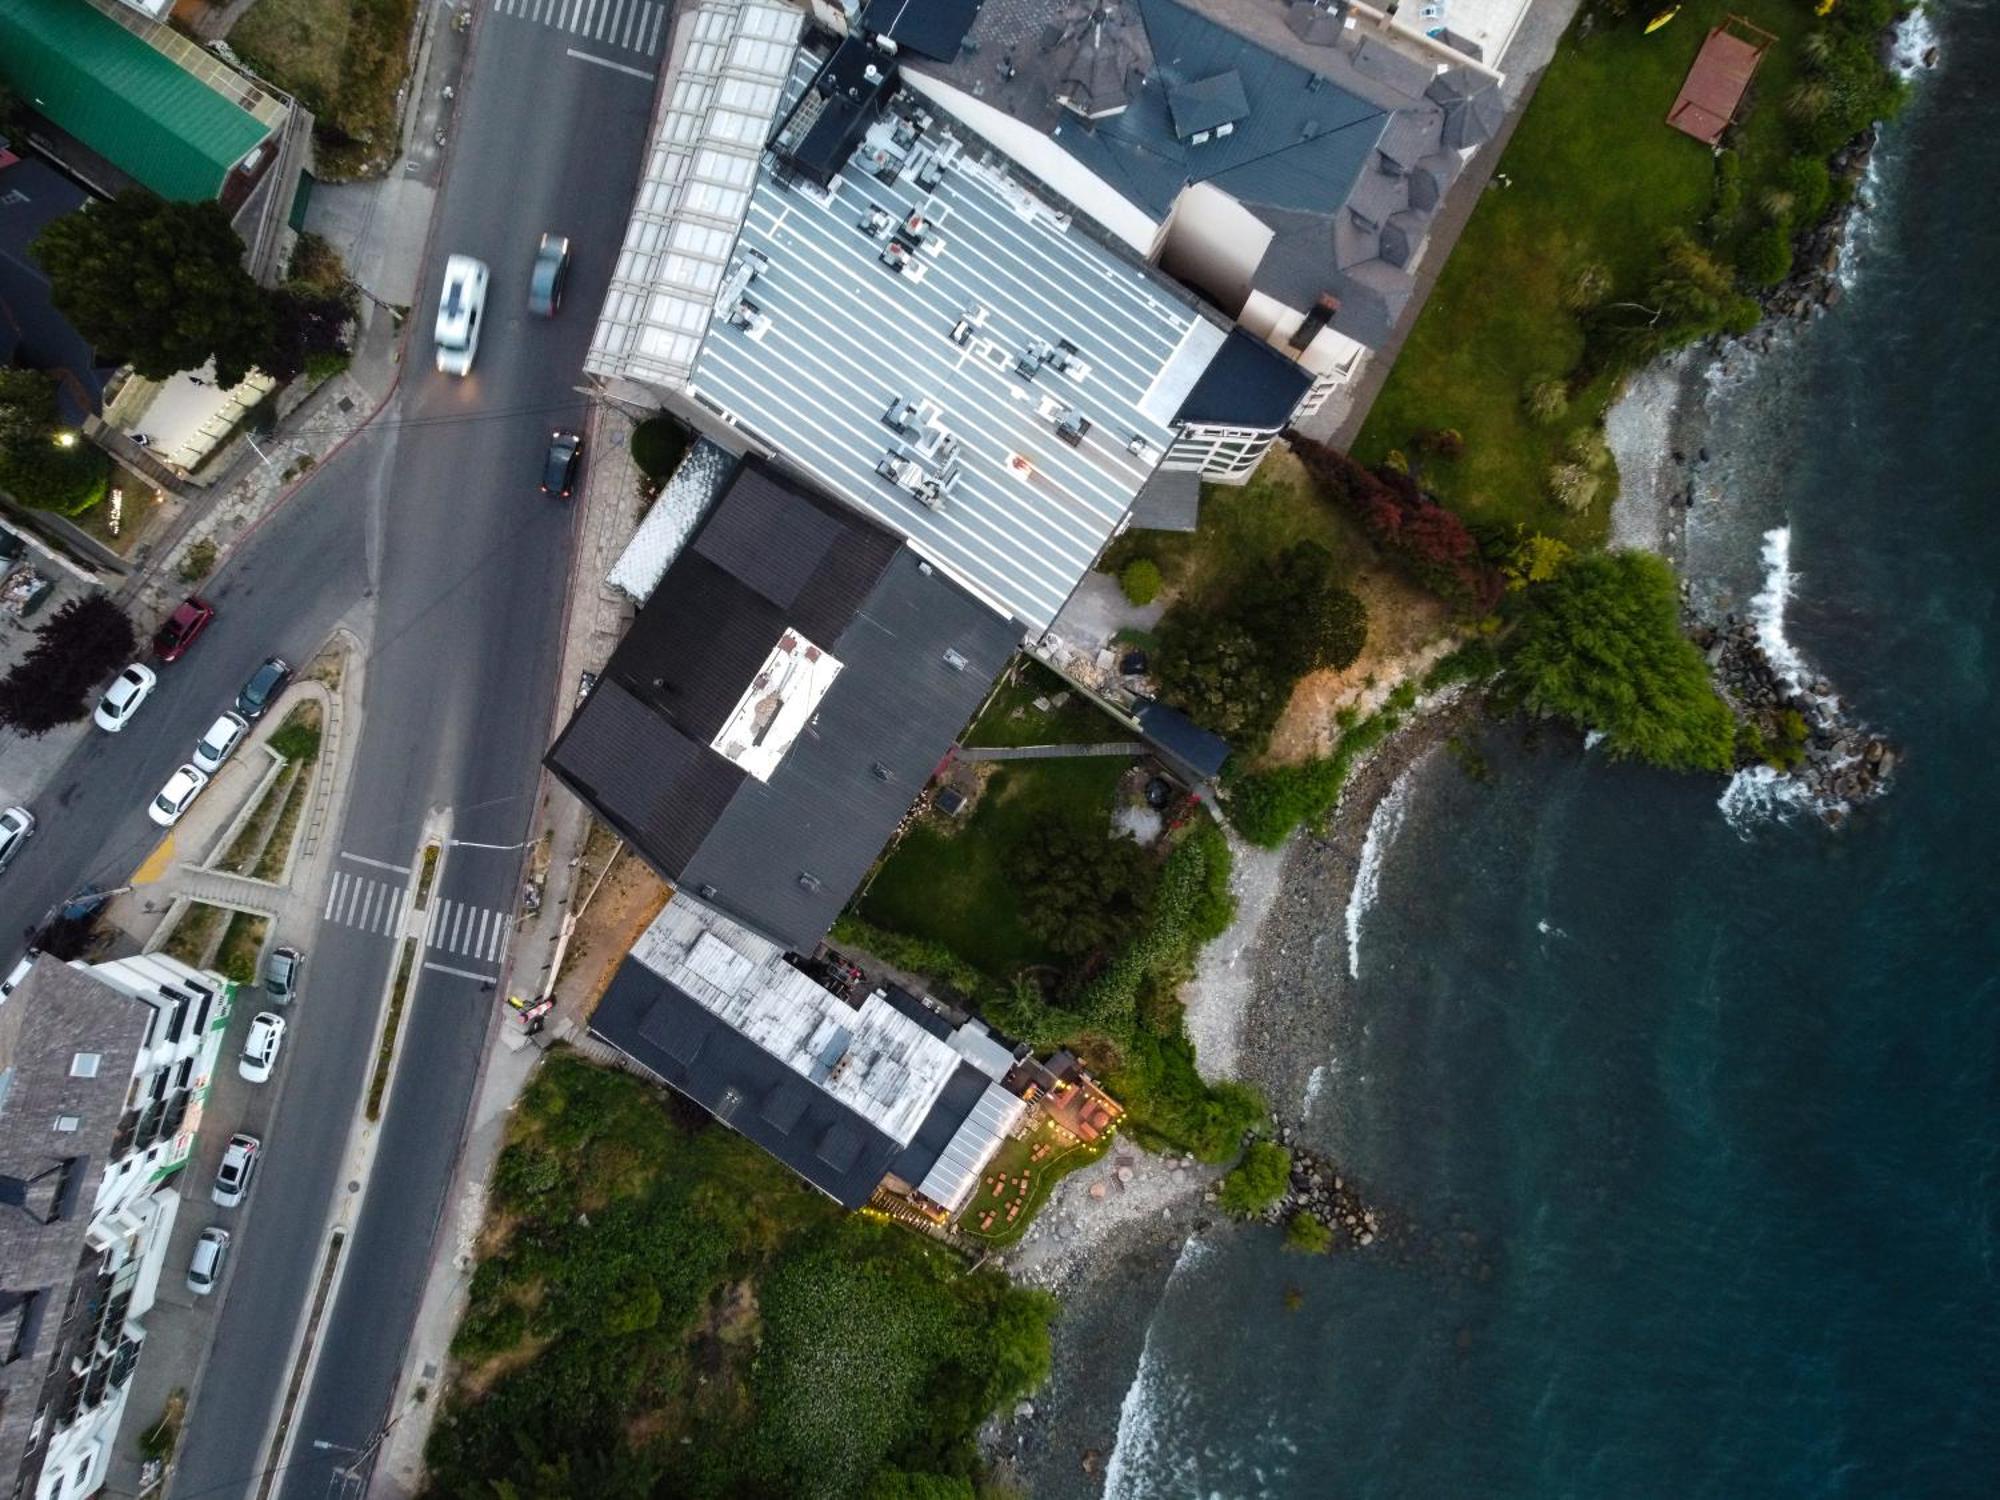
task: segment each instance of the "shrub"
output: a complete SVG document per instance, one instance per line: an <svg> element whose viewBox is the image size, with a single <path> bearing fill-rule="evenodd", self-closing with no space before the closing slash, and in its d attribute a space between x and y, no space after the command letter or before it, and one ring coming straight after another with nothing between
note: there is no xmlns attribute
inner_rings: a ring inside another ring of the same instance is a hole
<svg viewBox="0 0 2000 1500"><path fill-rule="evenodd" d="M303 722L289 722L269 737L267 742L269 749L290 761L308 763L316 759L321 740L321 729Z"/></svg>
<svg viewBox="0 0 2000 1500"><path fill-rule="evenodd" d="M180 579L186 584L196 584L207 578L214 568L218 557L217 543L210 539L201 539L192 544L182 556L177 569Z"/></svg>
<svg viewBox="0 0 2000 1500"><path fill-rule="evenodd" d="M1462 433L1455 429L1446 428L1428 430L1417 434L1412 440L1412 447L1448 461L1456 460L1462 457L1465 451L1465 441Z"/></svg>
<svg viewBox="0 0 2000 1500"><path fill-rule="evenodd" d="M662 415L647 419L634 428L631 439L631 453L634 462L644 475L657 483L670 477L692 439L689 430L673 419Z"/></svg>
<svg viewBox="0 0 2000 1500"><path fill-rule="evenodd" d="M1021 890L1023 925L1057 954L1078 957L1105 950L1135 932L1148 914L1157 873L1145 850L1129 838L1109 835L1107 830L1057 822L1038 825L1007 855L1008 875Z"/></svg>
<svg viewBox="0 0 2000 1500"><path fill-rule="evenodd" d="M1572 554L1572 549L1561 540L1537 534L1521 537L1503 567L1511 591L1532 584L1545 582L1554 577Z"/></svg>
<svg viewBox="0 0 2000 1500"><path fill-rule="evenodd" d="M1612 463L1612 455L1603 432L1595 427L1585 427L1573 432L1565 445L1565 453L1570 460L1595 472L1609 468Z"/></svg>
<svg viewBox="0 0 2000 1500"><path fill-rule="evenodd" d="M1530 380L1523 392L1523 403L1531 418L1545 424L1552 424L1566 415L1569 405L1569 394L1567 384L1561 377L1544 375Z"/></svg>
<svg viewBox="0 0 2000 1500"><path fill-rule="evenodd" d="M1218 1190L1218 1201L1225 1210L1238 1217L1251 1218L1264 1212L1283 1197L1289 1186L1291 1159L1289 1151L1275 1143L1260 1140L1251 1142L1238 1164L1223 1178Z"/></svg>
<svg viewBox="0 0 2000 1500"><path fill-rule="evenodd" d="M1151 559L1137 558L1126 564L1119 574L1119 582L1126 599L1134 605L1143 606L1149 604L1157 597L1163 582L1159 567Z"/></svg>
<svg viewBox="0 0 2000 1500"><path fill-rule="evenodd" d="M100 503L108 491L110 460L100 449L61 426L56 378L42 371L0 369L0 486L25 506L74 516Z"/></svg>
<svg viewBox="0 0 2000 1500"><path fill-rule="evenodd" d="M1792 237L1788 223L1776 222L1765 226L1749 239L1743 251L1741 269L1746 279L1760 286L1776 286L1791 272L1793 258Z"/></svg>
<svg viewBox="0 0 2000 1500"><path fill-rule="evenodd" d="M1376 545L1393 556L1424 586L1470 611L1482 613L1491 608L1502 590L1502 579L1485 561L1465 521L1424 495L1412 477L1389 470L1371 471L1332 447L1295 437L1292 449L1324 495L1353 514Z"/></svg>
<svg viewBox="0 0 2000 1500"><path fill-rule="evenodd" d="M1332 1232L1326 1224L1309 1212L1301 1211L1292 1215L1287 1224L1285 1235L1285 1248L1290 1251L1306 1254L1327 1254L1332 1246Z"/></svg>
<svg viewBox="0 0 2000 1500"><path fill-rule="evenodd" d="M1610 292L1612 281L1610 271L1598 262L1586 262L1572 271L1563 289L1562 299L1564 306L1573 312L1585 312L1599 305Z"/></svg>
<svg viewBox="0 0 2000 1500"><path fill-rule="evenodd" d="M1581 464L1566 461L1552 465L1549 475L1549 488L1551 495L1562 508L1573 514L1585 513L1596 499L1600 486L1599 477Z"/></svg>
<svg viewBox="0 0 2000 1500"><path fill-rule="evenodd" d="M1805 225L1813 224L1823 215L1830 201L1832 191L1829 171L1825 160L1816 156L1799 156L1791 159L1780 173L1780 181L1793 200L1793 222Z"/></svg>

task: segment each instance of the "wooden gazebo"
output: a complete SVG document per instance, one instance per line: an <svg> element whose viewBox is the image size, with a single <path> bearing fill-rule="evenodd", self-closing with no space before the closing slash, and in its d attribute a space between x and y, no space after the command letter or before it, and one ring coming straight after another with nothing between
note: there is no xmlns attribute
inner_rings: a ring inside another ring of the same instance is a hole
<svg viewBox="0 0 2000 1500"><path fill-rule="evenodd" d="M1740 16L1730 15L1709 32L1667 117L1667 124L1712 147L1719 145L1764 54L1778 38Z"/></svg>

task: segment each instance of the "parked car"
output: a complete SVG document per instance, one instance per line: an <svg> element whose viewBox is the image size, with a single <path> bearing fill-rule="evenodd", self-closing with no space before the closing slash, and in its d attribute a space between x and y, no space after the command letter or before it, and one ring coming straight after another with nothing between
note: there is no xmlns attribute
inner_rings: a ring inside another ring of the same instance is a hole
<svg viewBox="0 0 2000 1500"><path fill-rule="evenodd" d="M269 658L253 673L237 696L235 707L237 713L252 721L261 717L290 681L293 669L284 659L274 656Z"/></svg>
<svg viewBox="0 0 2000 1500"><path fill-rule="evenodd" d="M191 1259L187 1280L188 1289L196 1295L206 1295L214 1290L220 1279L227 1255L231 1237L227 1231L219 1227L212 1226L203 1230L198 1238Z"/></svg>
<svg viewBox="0 0 2000 1500"><path fill-rule="evenodd" d="M261 1083L269 1081L286 1031L286 1021L274 1012L266 1011L257 1014L253 1019L239 1059L239 1075L250 1082Z"/></svg>
<svg viewBox="0 0 2000 1500"><path fill-rule="evenodd" d="M0 1001L4 1001L27 977L39 955L39 950L31 947L9 972L4 979L0 979Z"/></svg>
<svg viewBox="0 0 2000 1500"><path fill-rule="evenodd" d="M234 1207L241 1203L248 1190L261 1150L261 1141L254 1137L239 1133L230 1138L217 1172L212 1192L212 1200L221 1207Z"/></svg>
<svg viewBox="0 0 2000 1500"><path fill-rule="evenodd" d="M272 952L265 966L264 989L275 1003L288 1003L296 997L304 960L302 952L295 947L281 946Z"/></svg>
<svg viewBox="0 0 2000 1500"><path fill-rule="evenodd" d="M170 828L178 822L209 782L208 774L189 762L179 767L149 806L148 815L159 827Z"/></svg>
<svg viewBox="0 0 2000 1500"><path fill-rule="evenodd" d="M460 377L468 374L475 358L479 335L479 325L488 283L488 267L471 256L453 255L448 260L434 329L437 369Z"/></svg>
<svg viewBox="0 0 2000 1500"><path fill-rule="evenodd" d="M16 805L0 811L0 873L4 871L35 831L37 821L27 807Z"/></svg>
<svg viewBox="0 0 2000 1500"><path fill-rule="evenodd" d="M196 596L190 596L181 603L155 634L153 644L154 652L162 662L173 662L184 654L215 616L216 611L210 603Z"/></svg>
<svg viewBox="0 0 2000 1500"><path fill-rule="evenodd" d="M231 711L224 713L211 725L198 742L193 752L192 763L211 775L218 771L249 731L249 721L239 713Z"/></svg>
<svg viewBox="0 0 2000 1500"><path fill-rule="evenodd" d="M157 685L157 675L143 664L133 663L124 669L105 692L94 714L95 724L107 732L115 733L122 730Z"/></svg>
<svg viewBox="0 0 2000 1500"><path fill-rule="evenodd" d="M572 495L580 465L582 442L581 433L558 431L552 433L545 460L541 484L541 493L567 499Z"/></svg>
<svg viewBox="0 0 2000 1500"><path fill-rule="evenodd" d="M569 268L570 246L567 237L545 232L541 237L530 277L529 310L537 316L554 317L561 306Z"/></svg>

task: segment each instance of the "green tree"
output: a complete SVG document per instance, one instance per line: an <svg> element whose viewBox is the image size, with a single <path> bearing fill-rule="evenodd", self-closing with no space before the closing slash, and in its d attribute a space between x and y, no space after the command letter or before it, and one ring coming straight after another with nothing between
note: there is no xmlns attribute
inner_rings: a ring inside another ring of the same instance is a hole
<svg viewBox="0 0 2000 1500"><path fill-rule="evenodd" d="M0 487L24 505L75 516L101 501L107 491L110 465L106 454L60 424L56 379L47 373L29 370L0 370Z"/></svg>
<svg viewBox="0 0 2000 1500"><path fill-rule="evenodd" d="M80 718L88 711L90 691L109 673L130 659L137 640L130 618L105 594L93 594L68 601L38 628L34 645L0 683L0 724L31 737Z"/></svg>
<svg viewBox="0 0 2000 1500"><path fill-rule="evenodd" d="M1332 1233L1329 1227L1312 1213L1301 1211L1293 1214L1286 1226L1285 1246L1287 1250L1305 1254L1327 1254L1331 1248Z"/></svg>
<svg viewBox="0 0 2000 1500"><path fill-rule="evenodd" d="M1162 625L1153 665L1164 698L1189 714L1196 722L1245 748L1261 743L1289 698L1290 682L1272 674L1266 648L1244 623L1180 608L1170 613Z"/></svg>
<svg viewBox="0 0 2000 1500"><path fill-rule="evenodd" d="M1289 1151L1273 1142L1258 1140L1250 1143L1236 1167L1222 1179L1218 1193L1219 1201L1225 1210L1239 1217L1248 1218L1261 1214L1281 1198L1289 1187L1291 1159Z"/></svg>
<svg viewBox="0 0 2000 1500"><path fill-rule="evenodd" d="M1121 588L1130 603L1141 606L1149 604L1157 597L1163 582L1159 568L1151 559L1137 558L1126 564L1119 574Z"/></svg>
<svg viewBox="0 0 2000 1500"><path fill-rule="evenodd" d="M1295 544L1274 559L1267 574L1247 585L1239 593L1238 613L1253 636L1266 643L1272 675L1289 682L1314 670L1346 668L1359 656L1367 636L1367 612L1360 599L1337 583L1334 557L1323 545L1308 541Z"/></svg>
<svg viewBox="0 0 2000 1500"><path fill-rule="evenodd" d="M126 360L145 378L162 379L214 359L217 383L231 387L274 352L274 313L271 299L242 266L244 247L218 203L171 202L133 187L108 202L96 202L47 224L30 250L50 279L54 304L99 350Z"/></svg>
<svg viewBox="0 0 2000 1500"><path fill-rule="evenodd" d="M1613 756L1635 758L1669 769L1725 772L1733 764L1734 718L1710 681L1702 655L1680 631L1677 593L1671 569L1651 553L1620 551L1575 556L1547 583L1519 594L1521 614L1509 641L1501 683L1502 701L1536 717L1561 718L1585 730L1602 731Z"/></svg>
<svg viewBox="0 0 2000 1500"><path fill-rule="evenodd" d="M970 1480L959 1476L886 1469L879 1472L870 1479L862 1493L864 1500L975 1500L975 1490Z"/></svg>
<svg viewBox="0 0 2000 1500"><path fill-rule="evenodd" d="M1572 554L1572 550L1564 541L1536 533L1523 535L1509 549L1502 570L1510 590L1518 590L1530 584L1543 583L1554 577Z"/></svg>
<svg viewBox="0 0 2000 1500"><path fill-rule="evenodd" d="M1055 952L1072 958L1109 949L1134 936L1144 925L1157 881L1157 868L1137 843L1104 830L1088 830L1062 823L1046 823L1034 829L1009 853L1009 875L1021 887L1024 926Z"/></svg>

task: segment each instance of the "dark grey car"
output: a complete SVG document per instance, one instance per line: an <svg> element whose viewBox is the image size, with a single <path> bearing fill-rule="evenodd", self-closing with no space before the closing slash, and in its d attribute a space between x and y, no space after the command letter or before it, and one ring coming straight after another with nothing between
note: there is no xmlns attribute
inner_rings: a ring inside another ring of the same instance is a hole
<svg viewBox="0 0 2000 1500"><path fill-rule="evenodd" d="M568 238L551 233L544 233L541 237L531 275L529 305L531 313L545 317L554 317L561 307L568 272L570 252Z"/></svg>
<svg viewBox="0 0 2000 1500"><path fill-rule="evenodd" d="M266 963L263 987L273 1001L280 1004L287 1003L295 998L303 962L303 954L299 949L289 946L281 946L273 951Z"/></svg>
<svg viewBox="0 0 2000 1500"><path fill-rule="evenodd" d="M290 664L280 657L273 656L265 661L246 683L237 698L235 706L238 713L253 721L261 717L290 681L292 670Z"/></svg>

